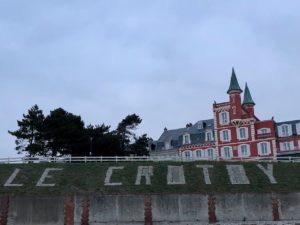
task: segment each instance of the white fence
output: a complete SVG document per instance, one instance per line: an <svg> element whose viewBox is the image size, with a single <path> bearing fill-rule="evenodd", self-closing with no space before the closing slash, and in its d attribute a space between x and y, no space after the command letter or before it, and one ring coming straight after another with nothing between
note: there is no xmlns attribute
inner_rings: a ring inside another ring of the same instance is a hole
<svg viewBox="0 0 300 225"><path fill-rule="evenodd" d="M114 162L128 162L151 161L155 162L164 161L182 161L186 162L197 161L219 161L242 162L261 161L284 162L300 162L300 157L282 157L280 156L276 158L272 157L254 157L240 158L242 157L236 158L219 158L214 160L207 158L187 158L176 156L171 157L165 156L116 156L104 157L100 156L98 157L34 157L4 158L0 158L0 164L16 164L39 163L91 163Z"/></svg>

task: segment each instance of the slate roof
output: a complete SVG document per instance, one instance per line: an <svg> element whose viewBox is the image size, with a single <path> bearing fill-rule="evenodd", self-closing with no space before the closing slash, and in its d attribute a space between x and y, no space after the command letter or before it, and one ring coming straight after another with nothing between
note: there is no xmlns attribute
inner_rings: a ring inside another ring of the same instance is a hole
<svg viewBox="0 0 300 225"><path fill-rule="evenodd" d="M229 88L227 92L228 94L232 91L240 91L241 94L243 92L239 85L234 69L235 68L232 68L232 72L230 84Z"/></svg>
<svg viewBox="0 0 300 225"><path fill-rule="evenodd" d="M165 130L156 142L157 148L157 149L161 149L163 148L166 141L170 141L173 148L175 147L179 147L183 141L183 136L186 132L190 134L191 144L205 143L205 132L208 128L213 130L214 126L214 121L213 119L209 119L207 120L202 120L197 122L190 127L169 130ZM199 129L199 124L203 125L203 129Z"/></svg>
<svg viewBox="0 0 300 225"><path fill-rule="evenodd" d="M300 120L293 120L291 121L275 122L275 129L277 134L278 134L278 130L277 127L281 125L286 124L292 125L292 133L293 135L297 135L296 124L299 123L300 123Z"/></svg>
<svg viewBox="0 0 300 225"><path fill-rule="evenodd" d="M243 105L248 104L256 105L255 104L255 102L253 100L249 89L247 84L246 82L245 89L244 97L243 101Z"/></svg>

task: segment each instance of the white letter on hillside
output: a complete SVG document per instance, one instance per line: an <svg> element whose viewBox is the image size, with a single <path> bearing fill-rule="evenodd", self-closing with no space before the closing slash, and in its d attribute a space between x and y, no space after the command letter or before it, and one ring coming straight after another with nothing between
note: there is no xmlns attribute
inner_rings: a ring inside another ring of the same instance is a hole
<svg viewBox="0 0 300 225"><path fill-rule="evenodd" d="M110 180L113 173L113 170L120 170L124 169L123 165L122 167L109 167L107 171L104 183L104 185L109 186L117 186L122 185L121 181L120 183L111 183Z"/></svg>
<svg viewBox="0 0 300 225"><path fill-rule="evenodd" d="M64 169L61 168L46 168L39 180L36 185L36 186L43 187L52 187L56 185L54 184L50 184L44 183L46 178L52 178L51 174L50 176L49 173L51 171L60 171Z"/></svg>
<svg viewBox="0 0 300 225"><path fill-rule="evenodd" d="M146 185L151 185L151 176L153 176L153 166L139 166L138 169L138 173L136 179L135 185L140 185L141 183L141 178L144 177L145 177L146 183Z"/></svg>
<svg viewBox="0 0 300 225"><path fill-rule="evenodd" d="M211 182L209 174L209 170L207 169L212 168L213 168L213 165L196 165L197 168L202 168L203 170L203 172L205 184L211 184Z"/></svg>
<svg viewBox="0 0 300 225"><path fill-rule="evenodd" d="M20 170L21 169L16 168L18 169L15 169L14 171L5 183L4 186L7 187L13 187L11 186L15 187L19 187L24 185L22 184L14 184L12 183L18 174Z"/></svg>
<svg viewBox="0 0 300 225"><path fill-rule="evenodd" d="M167 183L169 185L185 184L185 178L184 173L183 166L168 166Z"/></svg>
<svg viewBox="0 0 300 225"><path fill-rule="evenodd" d="M270 183L275 184L277 183L276 180L273 175L273 164L267 164L267 169L262 166L261 164L257 164L257 167L262 170L269 179L270 181Z"/></svg>
<svg viewBox="0 0 300 225"><path fill-rule="evenodd" d="M246 175L243 165L226 165L226 166L229 176L231 184L250 184L250 183Z"/></svg>

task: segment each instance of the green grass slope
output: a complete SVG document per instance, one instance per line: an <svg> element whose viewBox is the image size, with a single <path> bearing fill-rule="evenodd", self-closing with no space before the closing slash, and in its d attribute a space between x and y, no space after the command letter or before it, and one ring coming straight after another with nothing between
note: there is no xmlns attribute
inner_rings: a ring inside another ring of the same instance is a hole
<svg viewBox="0 0 300 225"><path fill-rule="evenodd" d="M268 178L257 166L258 163L252 163L211 162L125 162L121 163L73 163L57 164L51 163L10 165L4 164L0 165L0 195L61 195L91 193L106 193L108 194L119 193L123 194L128 193L144 194L145 193L222 193L226 192L230 193L245 192L269 192L273 191L280 192L296 192L300 191L300 163L273 163L274 167L274 176L277 180L277 184L271 184ZM239 164L244 166L250 184L236 185L231 185L226 166L230 164ZM183 165L184 169L186 185L167 185L167 175L168 165ZM145 185L145 181L142 179L141 185L135 185L138 166L147 166L149 165L154 166L153 175L151 178L151 185ZM41 176L46 168L62 168L62 171L52 171L49 178L44 181L47 183L55 183L55 187L37 187L36 185ZM122 186L105 186L104 182L107 170L111 166L124 166L124 170L115 170L111 178L112 182L122 182ZM212 165L215 167L209 170L211 181L210 185L205 184L202 169L195 166L200 164ZM16 168L21 170L12 183L24 185L21 187L4 187L4 184ZM266 167L266 162L261 164Z"/></svg>

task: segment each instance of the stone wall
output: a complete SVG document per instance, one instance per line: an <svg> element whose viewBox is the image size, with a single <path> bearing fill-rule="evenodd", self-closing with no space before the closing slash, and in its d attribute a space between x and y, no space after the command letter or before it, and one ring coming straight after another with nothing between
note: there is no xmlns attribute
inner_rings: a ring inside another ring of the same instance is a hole
<svg viewBox="0 0 300 225"><path fill-rule="evenodd" d="M213 223L222 224L268 224L272 225L293 224L300 224L300 193L296 193L278 194L274 193L264 194L253 194L241 193L239 194L223 194L209 195L191 194L137 195L91 195L59 197L0 197L0 225L91 225L101 225L105 224L110 225L168 225L196 225Z"/></svg>

